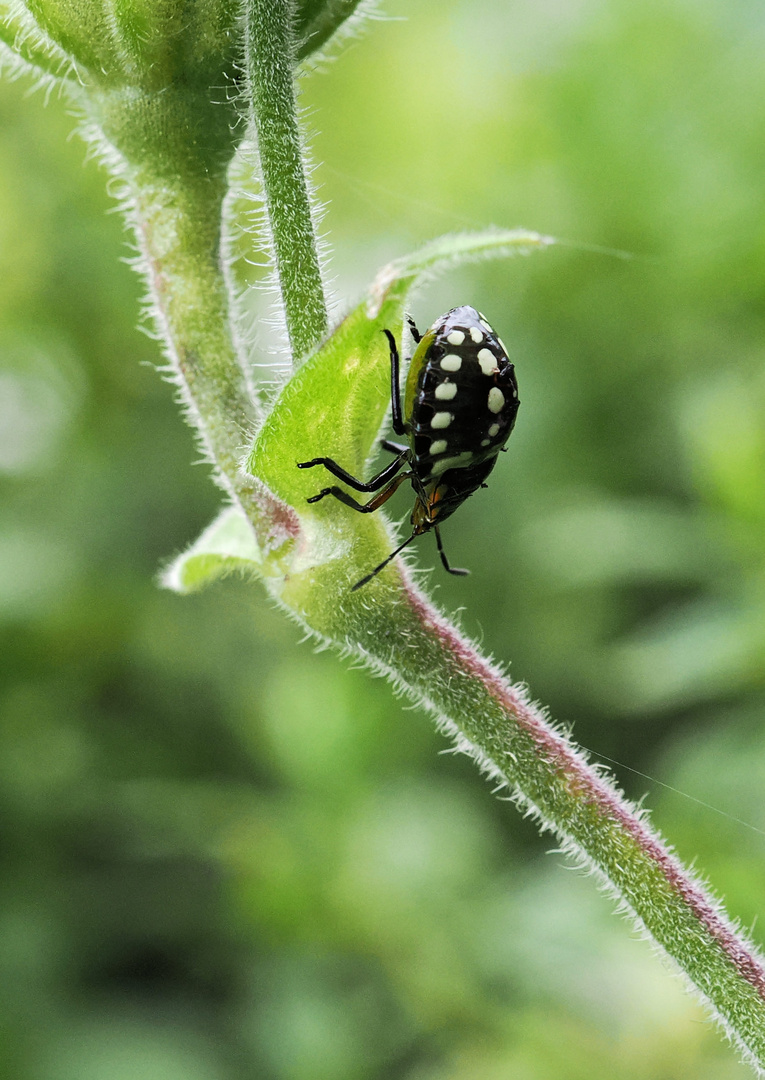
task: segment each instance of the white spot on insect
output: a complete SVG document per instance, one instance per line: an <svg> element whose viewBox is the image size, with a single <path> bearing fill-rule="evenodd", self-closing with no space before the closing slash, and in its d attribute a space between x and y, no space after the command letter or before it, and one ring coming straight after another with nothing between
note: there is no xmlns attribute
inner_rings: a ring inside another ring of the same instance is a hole
<svg viewBox="0 0 765 1080"><path fill-rule="evenodd" d="M518 391L515 387L514 389L513 387L512 394L513 399L517 399L518 397Z"/></svg>
<svg viewBox="0 0 765 1080"><path fill-rule="evenodd" d="M484 438L486 439L481 440L481 446L486 446L490 445L491 440L488 438Z"/></svg>
<svg viewBox="0 0 765 1080"><path fill-rule="evenodd" d="M504 354L507 356L508 354L507 348L501 338L498 337L497 339L500 346Z"/></svg>
<svg viewBox="0 0 765 1080"><path fill-rule="evenodd" d="M481 324L485 329L489 333L493 333L493 329L487 321L483 315L480 319Z"/></svg>
<svg viewBox="0 0 765 1080"><path fill-rule="evenodd" d="M465 338L465 334L463 330L455 329L448 334L446 340L453 345L459 345L463 343Z"/></svg>
<svg viewBox="0 0 765 1080"><path fill-rule="evenodd" d="M435 456L444 453L447 448L447 441L443 439L433 440L430 445L429 451L431 455Z"/></svg>
<svg viewBox="0 0 765 1080"><path fill-rule="evenodd" d="M448 354L443 357L440 363L441 368L446 371L455 372L460 369L462 362L462 358L455 354Z"/></svg>
<svg viewBox="0 0 765 1080"><path fill-rule="evenodd" d="M473 452L467 451L452 457L444 458L435 463L432 470L432 475L440 475L449 469L463 467L469 463L474 457Z"/></svg>
<svg viewBox="0 0 765 1080"><path fill-rule="evenodd" d="M431 429L445 429L450 425L453 419L453 414L443 411L435 413L431 422Z"/></svg>
<svg viewBox="0 0 765 1080"><path fill-rule="evenodd" d="M453 400L457 393L457 384L446 381L437 386L435 389L435 395L436 399L444 401L449 401Z"/></svg>
<svg viewBox="0 0 765 1080"><path fill-rule="evenodd" d="M498 433L500 429L500 424L496 423L490 426L488 430L488 434L490 438L494 438Z"/></svg>
<svg viewBox="0 0 765 1080"><path fill-rule="evenodd" d="M478 352L477 357L478 362L484 375L489 376L498 371L497 360L493 353L487 348L483 348Z"/></svg>
<svg viewBox="0 0 765 1080"><path fill-rule="evenodd" d="M472 326L470 329L470 335L473 342L477 344L483 340L484 336L483 332L476 326Z"/></svg>
<svg viewBox="0 0 765 1080"><path fill-rule="evenodd" d="M493 386L488 395L488 407L489 411L495 414L499 413L505 404L505 399L504 395L500 389Z"/></svg>

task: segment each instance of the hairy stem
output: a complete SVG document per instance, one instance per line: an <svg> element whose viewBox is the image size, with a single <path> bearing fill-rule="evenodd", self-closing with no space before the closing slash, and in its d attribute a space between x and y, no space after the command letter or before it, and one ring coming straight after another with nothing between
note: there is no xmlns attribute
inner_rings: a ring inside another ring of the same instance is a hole
<svg viewBox="0 0 765 1080"><path fill-rule="evenodd" d="M234 494L239 484L239 465L253 419L243 372L229 327L229 302L220 261L220 226L223 186L212 181L201 183L177 181L171 187L166 176L156 182L149 176L133 175L133 222L144 259L157 322L170 360L170 368L209 459L216 464L229 491Z"/></svg>
<svg viewBox="0 0 765 1080"><path fill-rule="evenodd" d="M296 97L293 79L294 51L291 4L286 0L248 0L246 7L246 59L252 122L257 135L257 145L276 269L293 357L297 363L320 343L327 330L327 314L296 107Z"/></svg>
<svg viewBox="0 0 765 1080"><path fill-rule="evenodd" d="M530 704L523 690L507 682L404 576L404 596L398 588L377 588L373 597L342 602L320 619L302 603L299 617L314 631L364 661L436 716L439 726L493 778L508 785L518 802L561 839L565 851L579 863L594 869L611 893L634 914L637 922L674 961L712 1009L719 1023L759 1073L765 1076L765 967L756 949L726 917L722 907L672 853L644 817L549 721L540 709ZM289 598L289 589L279 596L283 604Z"/></svg>

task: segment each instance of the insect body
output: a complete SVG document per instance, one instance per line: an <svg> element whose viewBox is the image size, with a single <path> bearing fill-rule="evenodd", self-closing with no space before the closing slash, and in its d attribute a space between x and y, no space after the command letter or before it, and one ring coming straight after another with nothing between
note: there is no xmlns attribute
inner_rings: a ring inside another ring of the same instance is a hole
<svg viewBox="0 0 765 1080"><path fill-rule="evenodd" d="M519 404L514 369L503 344L483 316L471 306L461 306L440 317L423 336L409 320L416 347L409 366L402 413L399 380L399 355L392 332L384 330L390 345L392 424L395 434L408 437L408 446L383 440L383 448L398 455L392 463L366 483L358 480L330 458L320 457L299 464L300 469L323 465L331 474L359 492L377 492L369 502L361 504L339 486L327 487L307 501L312 504L330 494L358 512L371 513L381 507L407 478L415 491L415 504L411 516L412 534L385 560L352 588L361 588L417 536L433 529L444 568L450 573L462 575L469 571L451 567L443 549L439 525L485 482L513 428Z"/></svg>

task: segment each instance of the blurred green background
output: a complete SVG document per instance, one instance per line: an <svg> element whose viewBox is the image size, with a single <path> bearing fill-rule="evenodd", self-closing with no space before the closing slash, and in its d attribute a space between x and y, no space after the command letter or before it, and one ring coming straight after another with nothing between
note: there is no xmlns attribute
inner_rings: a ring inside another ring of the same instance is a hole
<svg viewBox="0 0 765 1080"><path fill-rule="evenodd" d="M136 330L141 284L124 262L129 247L97 166L88 164L64 102L19 82L0 86L0 649L0 1075L15 1080L580 1080L730 1079L748 1077L693 1000L585 876L571 873L512 807L494 798L477 773L381 682L311 649L255 588L233 582L187 600L158 590L154 576L213 516L219 499L156 364L158 345ZM423 325L456 303L481 307L512 349L524 401L514 436L491 485L447 525L450 558L474 571L466 582L433 573L438 598L564 722L613 769L687 861L694 859L745 926L755 923L765 895L765 556L765 213L765 10L759 0L387 0L385 20L303 87L340 311L385 261L442 232L492 224L540 229L569 242L542 255L455 272L417 297L412 312ZM427 537L416 550L420 566L438 562ZM629 259L587 250L587 245L627 250Z"/></svg>

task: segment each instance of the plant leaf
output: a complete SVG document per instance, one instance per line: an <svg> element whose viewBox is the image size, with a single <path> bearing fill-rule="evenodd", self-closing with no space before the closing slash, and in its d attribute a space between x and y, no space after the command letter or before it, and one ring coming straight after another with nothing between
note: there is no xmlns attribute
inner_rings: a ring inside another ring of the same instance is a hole
<svg viewBox="0 0 765 1080"><path fill-rule="evenodd" d="M323 48L334 35L343 28L345 32L350 33L349 19L355 27L364 17L364 8L370 6L361 0L298 0L295 17L295 34L298 44L296 58L299 63Z"/></svg>
<svg viewBox="0 0 765 1080"><path fill-rule="evenodd" d="M225 508L204 531L188 550L178 557L166 568L161 577L161 581L164 586L178 593L187 593L195 591L223 576L236 572L260 573L262 559L252 529L241 509L235 505Z"/></svg>

